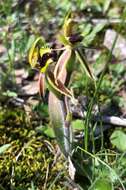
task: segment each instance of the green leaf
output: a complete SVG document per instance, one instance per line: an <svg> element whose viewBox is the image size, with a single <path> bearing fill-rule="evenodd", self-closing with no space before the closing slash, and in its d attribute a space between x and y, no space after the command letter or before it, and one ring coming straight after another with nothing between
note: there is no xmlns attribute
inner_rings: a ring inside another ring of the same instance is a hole
<svg viewBox="0 0 126 190"><path fill-rule="evenodd" d="M12 97L17 97L17 93L9 90L7 90L8 91L1 93L5 96Z"/></svg>
<svg viewBox="0 0 126 190"><path fill-rule="evenodd" d="M16 44L14 39L12 39L11 43L11 47L8 51L10 61L13 62L14 62L15 58L15 56Z"/></svg>
<svg viewBox="0 0 126 190"><path fill-rule="evenodd" d="M110 68L115 75L116 76L123 74L123 73L125 70L125 65L123 64L118 63L116 64L112 64L111 63Z"/></svg>
<svg viewBox="0 0 126 190"><path fill-rule="evenodd" d="M120 151L126 151L126 142L125 144L126 139L126 135L123 131L119 130L115 130L112 134L110 138L112 144L117 147Z"/></svg>
<svg viewBox="0 0 126 190"><path fill-rule="evenodd" d="M39 112L38 113L42 119L43 117L44 119L49 117L48 110L48 105L44 103L45 104L41 103L38 104L34 106L33 107L33 111Z"/></svg>
<svg viewBox="0 0 126 190"><path fill-rule="evenodd" d="M66 110L65 106L64 101L58 99L54 94L50 92L49 97L49 110L50 120L56 137L57 141L58 144L61 150L66 157L71 153L72 139L72 133L71 129L70 124L68 121L66 125Z"/></svg>
<svg viewBox="0 0 126 190"><path fill-rule="evenodd" d="M34 42L35 40L35 36L33 35L31 35L28 40L26 47L27 52L28 51Z"/></svg>
<svg viewBox="0 0 126 190"><path fill-rule="evenodd" d="M91 30L92 26L91 24L87 24L85 25L84 26L83 31L81 35L84 37L88 35Z"/></svg>
<svg viewBox="0 0 126 190"><path fill-rule="evenodd" d="M1 146L0 147L0 155L4 153L11 145L12 144L5 144Z"/></svg>
<svg viewBox="0 0 126 190"><path fill-rule="evenodd" d="M94 69L95 73L95 76L98 76L103 70L105 66L107 60L108 54L108 52L104 52L100 53L100 54L96 60L95 64L93 64Z"/></svg>
<svg viewBox="0 0 126 190"><path fill-rule="evenodd" d="M113 186L110 180L109 179L101 178L99 179L97 179L92 187L92 188L89 189L91 190L113 190Z"/></svg>
<svg viewBox="0 0 126 190"><path fill-rule="evenodd" d="M35 182L31 181L31 186L30 190L37 190L35 187L34 183Z"/></svg>
<svg viewBox="0 0 126 190"><path fill-rule="evenodd" d="M107 12L111 3L111 0L106 0L104 1L103 10L104 14Z"/></svg>
<svg viewBox="0 0 126 190"><path fill-rule="evenodd" d="M66 67L68 75L73 72L75 68L75 64L76 56L74 50L73 52L72 50L71 55L68 61L67 62Z"/></svg>
<svg viewBox="0 0 126 190"><path fill-rule="evenodd" d="M38 133L43 133L47 136L51 138L55 138L55 136L54 132L52 128L48 126L44 126L42 125L38 127L35 129Z"/></svg>
<svg viewBox="0 0 126 190"><path fill-rule="evenodd" d="M86 44L86 46L90 44L94 39L95 38L97 33L101 31L105 26L105 24L104 23L100 23L99 25L98 23L90 33L89 35L85 36L85 37L83 42L85 46Z"/></svg>
<svg viewBox="0 0 126 190"><path fill-rule="evenodd" d="M72 126L74 130L83 130L84 128L84 121L82 120L76 119L78 120L76 120L72 122Z"/></svg>
<svg viewBox="0 0 126 190"><path fill-rule="evenodd" d="M91 35L92 34L96 34L102 30L105 26L105 24L104 23L100 23L96 25L93 30L90 34Z"/></svg>
<svg viewBox="0 0 126 190"><path fill-rule="evenodd" d="M53 129L51 127L47 127L44 131L44 132L47 136L51 138L55 138L55 135Z"/></svg>

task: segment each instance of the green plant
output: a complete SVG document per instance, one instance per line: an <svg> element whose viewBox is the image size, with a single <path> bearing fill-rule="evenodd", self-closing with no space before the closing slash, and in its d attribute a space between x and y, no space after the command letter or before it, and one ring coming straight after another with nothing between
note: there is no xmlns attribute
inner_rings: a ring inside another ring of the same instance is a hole
<svg viewBox="0 0 126 190"><path fill-rule="evenodd" d="M49 113L51 122L59 145L61 149L65 156L70 156L73 148L73 143L71 127L72 116L71 112L69 108L69 104L68 102L70 98L75 105L76 101L73 94L71 90L68 89L69 83L73 72L77 67L78 61L81 67L91 80L94 82L95 78L83 53L84 48L81 42L83 38L76 30L75 28L77 24L71 16L70 12L66 17L64 22L63 29L63 34L59 34L59 40L64 46L60 49L52 49L48 47L44 47L45 42L43 38L41 37L36 40L32 46L29 53L29 62L33 68L37 68L40 70L39 87L41 96L44 96L44 79L50 91L49 98ZM60 51L58 50L63 50L53 70L52 69L52 65L54 61L55 55L55 51Z"/></svg>
<svg viewBox="0 0 126 190"><path fill-rule="evenodd" d="M36 40L30 50L29 55L29 62L33 68L37 68L40 72L39 84L40 94L44 99L45 89L45 81L47 85L50 92L48 106L49 104L49 112L50 118L56 138L61 150L66 157L71 159L73 166L76 170L75 174L84 178L84 183L80 179L76 182L87 189L90 185L90 189L102 189L104 183L105 189L113 189L113 184L117 183L117 187L121 186L124 190L125 189L124 185L119 175L116 165L110 167L111 161L116 154L110 151L110 154L104 147L103 130L102 125L102 121L100 121L101 133L101 150L100 154L95 152L95 146L96 140L94 136L94 131L96 127L97 123L92 127L91 132L91 138L89 138L89 134L90 122L92 111L94 103L99 104L98 99L98 93L102 83L105 74L112 56L112 52L117 41L118 35L116 35L113 45L111 50L106 58L104 66L96 87L95 78L88 64L84 54L85 44L89 44L95 39L96 33L103 29L104 25L99 25L92 30L92 32L88 31L87 34L86 42L84 42L83 37L78 31L77 28L77 22L68 14L65 19L63 27L63 34L60 34L58 39L62 44L61 48L57 49L50 48L46 45L45 40L41 37ZM86 122L80 121L73 122L73 126L75 129L77 124L81 129L84 128L84 149L74 146L73 140L73 136L71 128L72 119L72 115L71 111L69 107L69 100L71 100L75 106L77 102L74 96L72 89L70 89L71 78L73 71L77 71L78 63L79 63L82 70L87 74L88 78L85 79L90 80L94 86L94 92L93 97L89 103L85 121ZM115 141L111 139L113 144L118 147L119 142L120 144L120 138ZM55 54L60 51L60 55L57 61L55 61ZM107 175L108 177L104 179ZM125 135L122 136L125 138ZM91 143L91 146L88 144Z"/></svg>

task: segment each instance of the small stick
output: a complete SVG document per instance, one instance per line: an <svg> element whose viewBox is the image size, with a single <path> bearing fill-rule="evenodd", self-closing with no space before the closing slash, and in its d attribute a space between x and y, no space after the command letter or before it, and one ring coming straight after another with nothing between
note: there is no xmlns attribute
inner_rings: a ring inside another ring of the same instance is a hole
<svg viewBox="0 0 126 190"><path fill-rule="evenodd" d="M98 125L94 131L94 137L99 137L101 134L101 127L99 126ZM79 141L77 140L80 139L84 138L84 134L85 133L81 132L78 134L77 135L75 131L75 142ZM103 132L104 132L112 127L111 125L103 125ZM90 131L90 130L89 129L89 131Z"/></svg>
<svg viewBox="0 0 126 190"><path fill-rule="evenodd" d="M97 117L92 118L96 121L100 121L100 120L105 123L108 123L114 125L126 127L126 119L115 116L102 116L101 118Z"/></svg>
<svg viewBox="0 0 126 190"><path fill-rule="evenodd" d="M125 118L121 118L116 116L103 116L99 117L97 116L93 116L92 119L94 121L103 121L101 122L109 124L114 125L126 127L126 119ZM76 113L78 112L74 113L74 110L73 113L72 113L74 117L81 119L84 119L86 117L86 113L85 111L83 115L81 114Z"/></svg>
<svg viewBox="0 0 126 190"><path fill-rule="evenodd" d="M103 24L120 24L122 21L122 19L115 18L107 19L108 18L102 19L92 18L90 19L86 17L83 19L77 19L75 20L78 22L80 22L80 21L81 20L81 22L87 22L91 21L93 24L100 24L98 23ZM126 23L126 20L124 20L124 23Z"/></svg>

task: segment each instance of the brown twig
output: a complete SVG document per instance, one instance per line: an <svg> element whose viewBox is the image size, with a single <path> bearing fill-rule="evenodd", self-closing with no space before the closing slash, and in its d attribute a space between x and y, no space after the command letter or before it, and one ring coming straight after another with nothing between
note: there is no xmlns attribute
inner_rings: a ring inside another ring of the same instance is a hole
<svg viewBox="0 0 126 190"><path fill-rule="evenodd" d="M126 127L126 118L122 118L115 116L101 116L103 117L96 116L92 116L92 121L97 121L95 122L103 121L101 122L113 125ZM79 113L76 112L76 113L73 112L72 114L74 115L72 116L80 119L84 119L86 117L86 113L85 111L83 115Z"/></svg>
<svg viewBox="0 0 126 190"><path fill-rule="evenodd" d="M126 119L115 116L102 116L101 118L97 117L92 118L96 121L101 121L105 123L107 123L113 125L121 126L126 127Z"/></svg>

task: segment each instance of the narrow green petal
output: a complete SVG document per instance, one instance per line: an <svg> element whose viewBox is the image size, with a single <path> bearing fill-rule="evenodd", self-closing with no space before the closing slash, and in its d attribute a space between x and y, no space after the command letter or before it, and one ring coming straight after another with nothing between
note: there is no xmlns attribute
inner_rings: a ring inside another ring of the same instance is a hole
<svg viewBox="0 0 126 190"><path fill-rule="evenodd" d="M88 63L86 59L81 51L82 50L77 49L76 51L75 49L75 53L77 57L77 58L80 63L82 67L85 71L88 76L92 79L95 80L95 78L92 72Z"/></svg>

